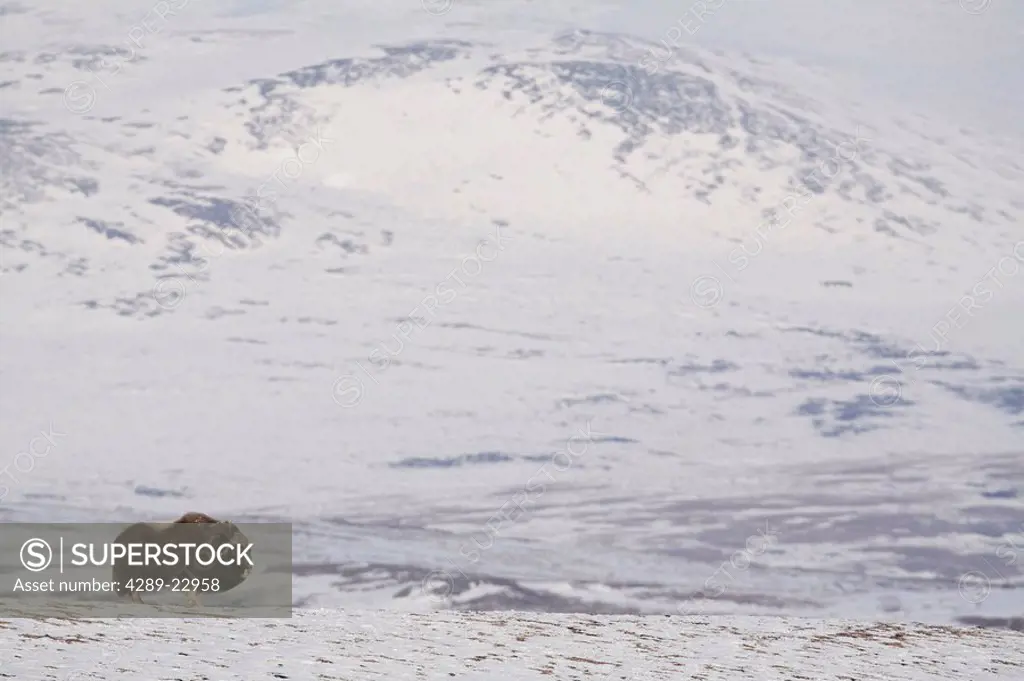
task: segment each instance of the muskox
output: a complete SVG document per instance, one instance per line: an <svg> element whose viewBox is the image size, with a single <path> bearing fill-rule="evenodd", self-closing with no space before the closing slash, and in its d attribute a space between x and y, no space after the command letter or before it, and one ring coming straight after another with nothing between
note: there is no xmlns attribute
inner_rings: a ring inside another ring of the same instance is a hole
<svg viewBox="0 0 1024 681"><path fill-rule="evenodd" d="M143 603L141 593L164 591L181 591L190 606L199 606L198 593L221 593L235 588L249 576L252 568L247 560L230 560L238 555L236 550L222 551L228 566L214 560L210 565L201 565L194 554L187 554L180 544L208 544L217 549L225 544L244 547L250 543L247 537L231 522L217 520L205 514L190 512L170 523L136 523L123 530L115 540L115 544L156 544L162 547L160 564L131 565L127 556L113 562L113 577L119 597L130 596L133 603ZM174 562L170 554L177 556L176 564L167 565Z"/></svg>

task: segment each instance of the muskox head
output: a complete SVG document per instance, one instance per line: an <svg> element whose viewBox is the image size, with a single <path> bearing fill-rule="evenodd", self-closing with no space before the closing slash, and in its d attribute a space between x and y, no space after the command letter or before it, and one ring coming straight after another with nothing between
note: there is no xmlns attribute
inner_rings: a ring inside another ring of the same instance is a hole
<svg viewBox="0 0 1024 681"><path fill-rule="evenodd" d="M202 513L187 513L177 520L171 525L189 525L188 537L191 542L209 544L217 550L217 555L222 556L231 564L225 565L218 561L206 566L201 565L193 558L188 567L189 572L196 578L215 578L219 580L219 593L238 587L251 573L252 567L245 559L235 560L240 551L251 543L244 533L233 523L228 521L219 521ZM168 531L168 535L180 535L180 532ZM251 558L251 550L244 554ZM220 549L225 545L232 547L228 549Z"/></svg>

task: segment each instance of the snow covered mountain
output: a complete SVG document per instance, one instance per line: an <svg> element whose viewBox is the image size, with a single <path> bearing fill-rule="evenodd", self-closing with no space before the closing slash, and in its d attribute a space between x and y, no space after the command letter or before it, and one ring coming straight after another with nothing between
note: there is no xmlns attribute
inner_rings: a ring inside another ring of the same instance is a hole
<svg viewBox="0 0 1024 681"><path fill-rule="evenodd" d="M341 195L323 186L372 194L421 216L471 223L556 221L562 230L592 231L596 220L634 236L655 232L692 248L732 244L728 266L742 269L770 240L837 249L852 245L924 257L943 247L986 258L1013 257L1022 202L1012 192L1022 167L1015 161L968 154L969 140L948 141L901 129L904 138L932 152L918 159L890 146L858 116L823 115L819 102L765 79L757 62L649 44L619 36L576 31L520 46L446 39L389 44L218 89L184 90L172 115L147 107L104 117L96 108L118 75L137 68L139 80L161 77L154 56L126 53L124 46L72 44L62 52L15 50L5 53L7 105L24 100L45 111L12 115L4 121L6 245L11 254L10 270L27 266L18 255L59 262L71 276L112 268L172 275L175 263L191 276L200 273L200 251L241 250L281 236L282 221L302 222L325 213L344 225L355 220L324 205L306 205L303 191L313 187L321 203ZM365 254L380 235L345 241L339 227L316 234L312 246L349 258ZM182 35L182 48L232 42L264 42L272 36ZM77 226L71 234L40 232L41 219L60 219ZM163 310L141 295L126 309L132 315ZM53 237L77 239L65 247L53 245Z"/></svg>
<svg viewBox="0 0 1024 681"><path fill-rule="evenodd" d="M157 13L114 1L89 10L3 4L4 50L0 57L0 241L0 435L6 464L0 520L160 517L185 511L296 522L296 588L302 604L610 612L688 612L699 609L936 620L1019 615L1023 607L1024 357L1021 353L1024 165L1016 148L923 116L850 100L825 72L797 65L525 20L506 22L509 4L399 8L394 2L337 10L322 2L297 3L293 11L241 15L178 0ZM49 432L45 456L30 447Z"/></svg>

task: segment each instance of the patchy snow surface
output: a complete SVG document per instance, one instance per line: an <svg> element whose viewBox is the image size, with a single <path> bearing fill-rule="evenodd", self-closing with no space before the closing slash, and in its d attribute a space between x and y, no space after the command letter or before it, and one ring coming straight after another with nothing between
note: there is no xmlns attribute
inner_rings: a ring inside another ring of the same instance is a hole
<svg viewBox="0 0 1024 681"><path fill-rule="evenodd" d="M0 678L39 681L156 681L387 680L531 681L547 677L559 681L788 681L801 678L817 681L905 681L1019 679L1024 675L1024 635L983 629L897 624L871 624L842 620L827 622L768 617L658 617L551 615L513 612L404 614L395 612L320 610L305 612L291 620L0 620L0 634L17 645L0 667Z"/></svg>
<svg viewBox="0 0 1024 681"><path fill-rule="evenodd" d="M569 3L430 3L301 1L238 12L223 4L174 0L172 16L123 0L92 3L5 3L0 75L0 521L163 520L193 509L233 520L294 522L296 606L573 612L778 614L949 622L1024 614L1024 166L1017 146L943 124L938 113L897 112L851 98L825 73L799 65L582 30L588 11Z"/></svg>

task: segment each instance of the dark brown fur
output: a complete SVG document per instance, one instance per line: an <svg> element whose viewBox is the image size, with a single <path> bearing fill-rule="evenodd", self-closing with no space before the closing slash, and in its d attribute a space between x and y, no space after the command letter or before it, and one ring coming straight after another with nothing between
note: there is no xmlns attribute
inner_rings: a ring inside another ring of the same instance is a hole
<svg viewBox="0 0 1024 681"><path fill-rule="evenodd" d="M115 543L150 543L167 544L190 543L209 543L216 547L223 544L247 544L248 540L233 523L217 520L205 514L190 511L171 523L135 523L120 533L116 539ZM215 563L206 567L196 564L184 568L184 556L180 553L178 564L174 566L129 566L126 557L113 565L113 579L117 584L117 593L121 596L130 596L133 602L142 603L140 592L127 589L129 579L162 578L165 584L164 589L169 591L174 578L215 578L220 581L217 593L230 590L243 582L249 574L236 566L225 566ZM198 600L194 594L186 594L187 600L198 605ZM195 528L201 524L204 528Z"/></svg>

